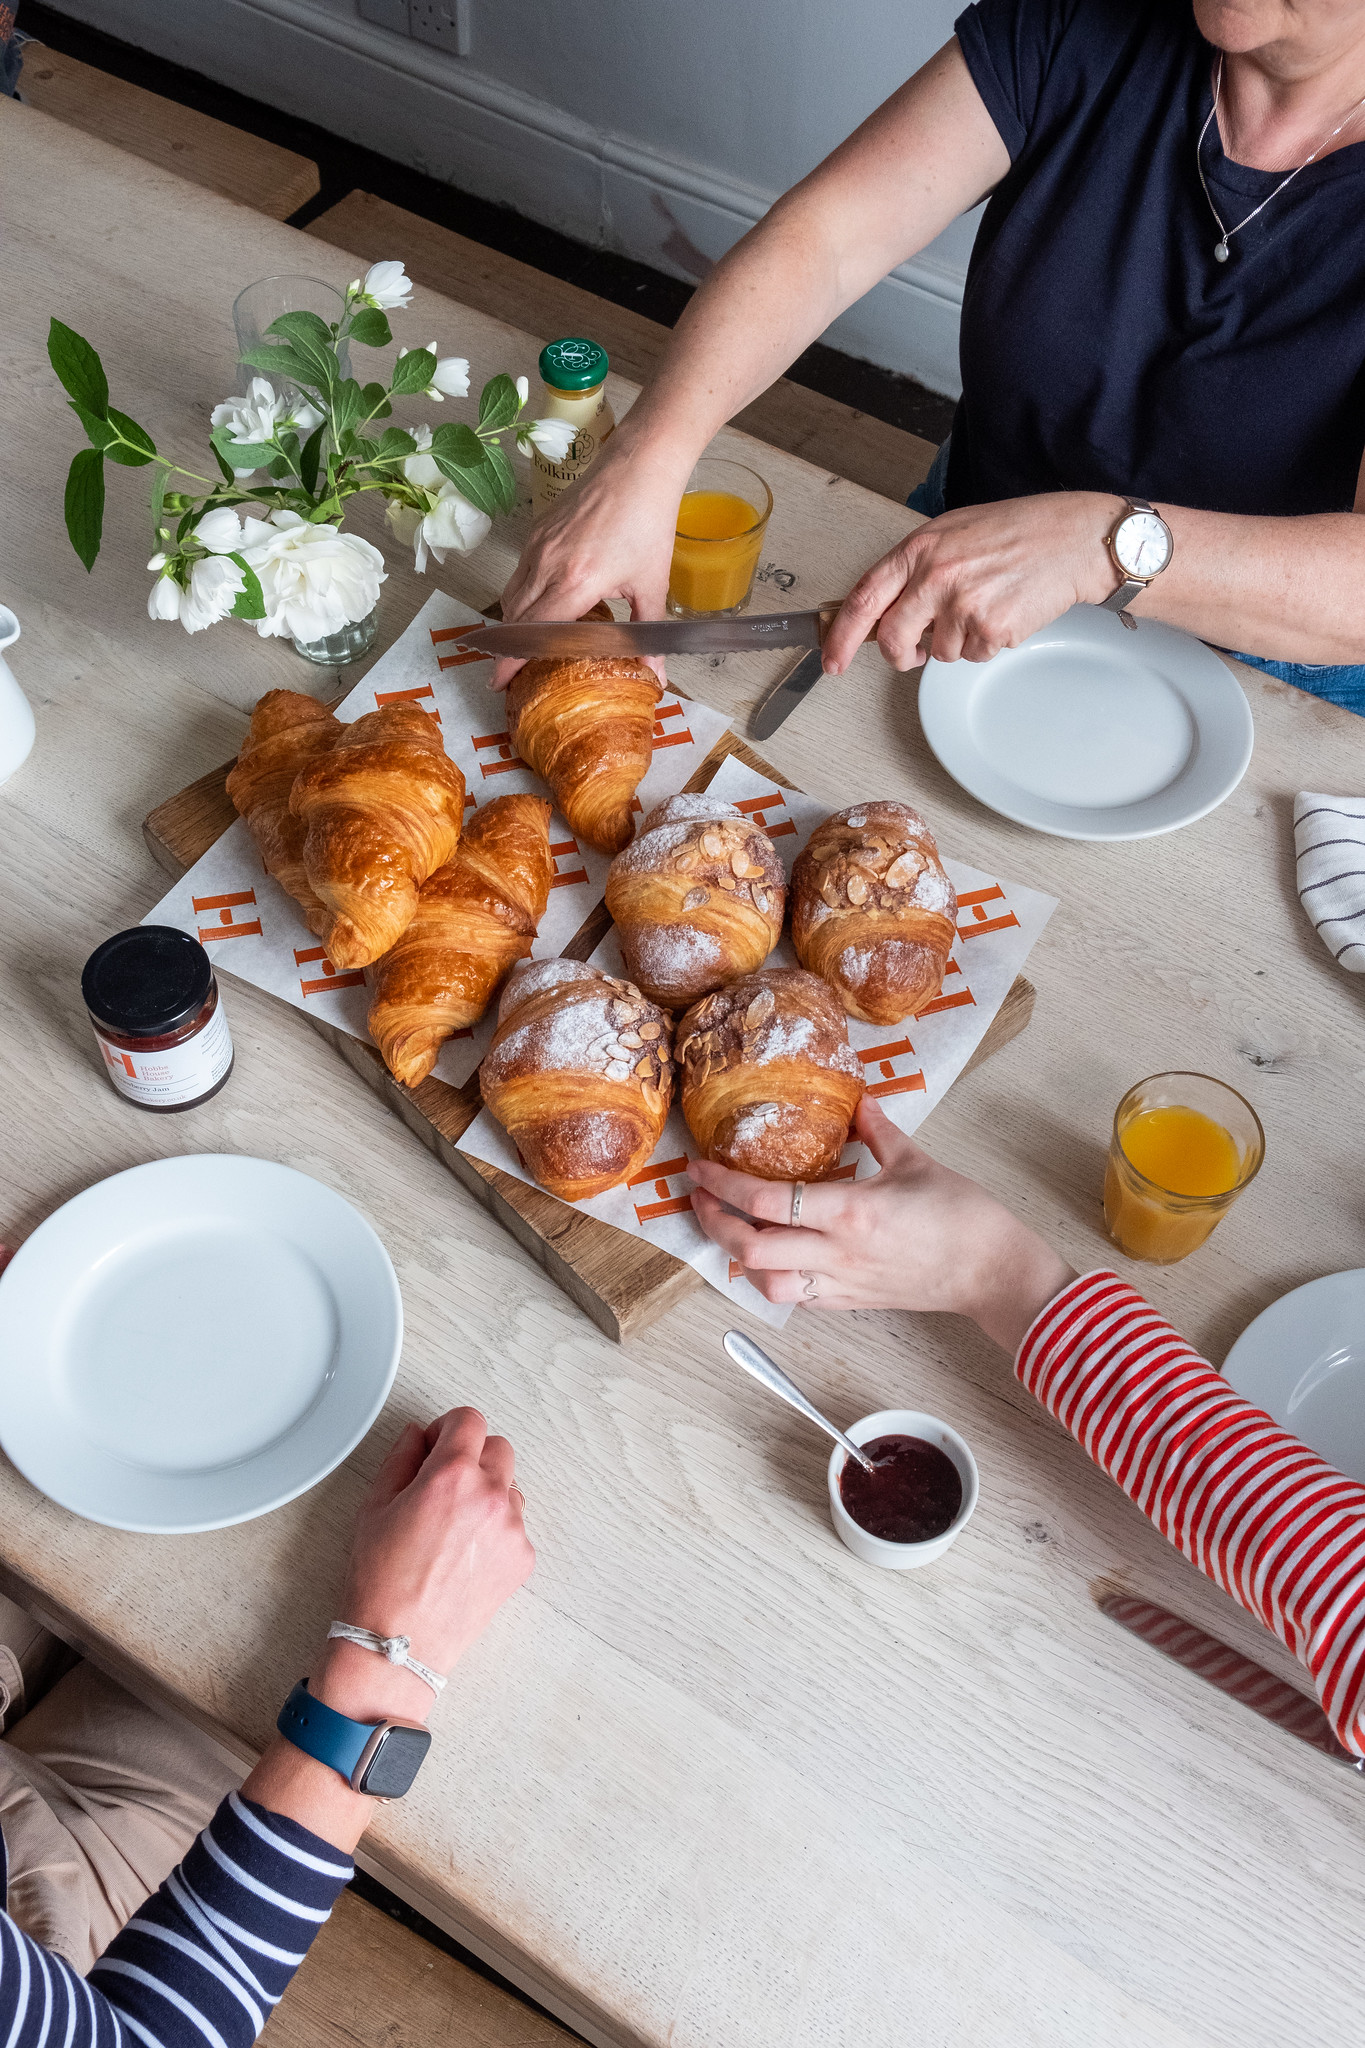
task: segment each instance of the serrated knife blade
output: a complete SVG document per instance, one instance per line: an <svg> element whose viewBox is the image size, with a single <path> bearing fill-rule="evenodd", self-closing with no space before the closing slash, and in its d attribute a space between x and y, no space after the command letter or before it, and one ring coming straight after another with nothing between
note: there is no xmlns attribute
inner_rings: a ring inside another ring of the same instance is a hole
<svg viewBox="0 0 1365 2048"><path fill-rule="evenodd" d="M614 622L527 620L476 627L458 633L456 645L495 658L576 658L649 654L741 652L788 645L817 649L834 609L764 614L733 618Z"/></svg>
<svg viewBox="0 0 1365 2048"><path fill-rule="evenodd" d="M818 647L806 652L769 692L756 709L750 727L752 736L759 740L768 738L803 701L824 673L822 652Z"/></svg>

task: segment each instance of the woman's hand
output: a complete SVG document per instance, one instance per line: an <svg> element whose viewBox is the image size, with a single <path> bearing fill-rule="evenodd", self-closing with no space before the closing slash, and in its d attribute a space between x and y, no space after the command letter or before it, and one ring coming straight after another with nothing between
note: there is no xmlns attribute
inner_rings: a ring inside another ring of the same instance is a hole
<svg viewBox="0 0 1365 2048"><path fill-rule="evenodd" d="M847 598L824 644L825 672L841 674L876 623L879 649L897 671L919 666L931 650L937 660L987 661L1003 647L1015 646L1079 602L1099 603L1117 588L1120 578L1104 543L1125 501L1099 493L1063 492L972 506L946 513L920 526L863 576Z"/></svg>
<svg viewBox="0 0 1365 2048"><path fill-rule="evenodd" d="M837 1309L873 1307L952 1312L969 1316L994 1340L1013 1353L1042 1307L1075 1275L1066 1262L975 1182L941 1165L896 1129L872 1097L864 1095L854 1127L883 1170L868 1180L811 1184L803 1195L802 1227L790 1228L793 1187L746 1176L700 1159L690 1163L694 1210L704 1232L745 1267L752 1284L770 1300Z"/></svg>
<svg viewBox="0 0 1365 2048"><path fill-rule="evenodd" d="M670 460L649 443L631 438L629 420L612 436L598 461L561 504L536 523L501 600L504 619L578 619L600 600L624 599L634 619L661 619L664 614L678 507L692 464ZM490 687L504 689L523 663L506 659L496 663ZM663 663L657 658L650 661L663 679Z"/></svg>

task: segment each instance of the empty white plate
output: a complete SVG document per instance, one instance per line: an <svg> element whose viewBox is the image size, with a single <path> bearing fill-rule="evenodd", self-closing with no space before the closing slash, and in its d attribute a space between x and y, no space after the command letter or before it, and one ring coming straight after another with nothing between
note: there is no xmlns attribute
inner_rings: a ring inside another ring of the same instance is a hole
<svg viewBox="0 0 1365 2048"><path fill-rule="evenodd" d="M0 1283L0 1447L31 1483L60 1504L93 1521L140 1532L192 1533L251 1519L291 1500L333 1470L365 1435L383 1406L396 1371L402 1336L401 1298L391 1260L372 1228L343 1198L311 1178L275 1163L232 1155L194 1155L141 1165L94 1185L48 1218L22 1246Z"/></svg>
<svg viewBox="0 0 1365 2048"><path fill-rule="evenodd" d="M1270 1306L1237 1338L1223 1370L1229 1384L1310 1446L1337 1469L1365 1485L1365 1270L1356 1269L1322 1277L1288 1293Z"/></svg>
<svg viewBox="0 0 1365 2048"><path fill-rule="evenodd" d="M1137 839L1173 830L1201 818L1226 799L1245 774L1255 741L1250 707L1236 678L1212 650L1188 634L1155 621L1139 621L1136 633L1105 609L1082 604L1014 649L1003 650L987 663L927 661L920 684L919 713L928 743L949 774L988 807L1020 823L1057 836L1096 840Z"/></svg>

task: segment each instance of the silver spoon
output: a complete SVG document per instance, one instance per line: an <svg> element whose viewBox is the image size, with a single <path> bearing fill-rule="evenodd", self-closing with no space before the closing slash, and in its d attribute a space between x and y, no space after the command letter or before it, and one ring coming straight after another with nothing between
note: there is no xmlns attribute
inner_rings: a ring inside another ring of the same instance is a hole
<svg viewBox="0 0 1365 2048"><path fill-rule="evenodd" d="M851 1457L869 1473L875 1473L876 1467L864 1451L825 1417L763 1350L741 1332L732 1330L725 1334L723 1341L725 1349L734 1362L840 1444Z"/></svg>

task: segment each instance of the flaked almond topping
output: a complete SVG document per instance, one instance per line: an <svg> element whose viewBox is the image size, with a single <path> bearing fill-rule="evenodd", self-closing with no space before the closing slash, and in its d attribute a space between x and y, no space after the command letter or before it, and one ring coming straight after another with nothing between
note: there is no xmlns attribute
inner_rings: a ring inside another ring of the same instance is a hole
<svg viewBox="0 0 1365 2048"><path fill-rule="evenodd" d="M769 909L769 897L765 890L756 886L752 890L753 902L760 913L766 915Z"/></svg>
<svg viewBox="0 0 1365 2048"><path fill-rule="evenodd" d="M725 854L726 848L723 836L716 831L708 830L702 834L700 842L701 850L711 859L721 859Z"/></svg>
<svg viewBox="0 0 1365 2048"><path fill-rule="evenodd" d="M632 1050L638 1049L643 1043L643 1038L640 1032L635 1030L625 1030L620 1035L620 1044Z"/></svg>
<svg viewBox="0 0 1365 2048"><path fill-rule="evenodd" d="M906 851L899 856L888 869L884 878L887 884L894 889L911 888L926 865L923 859L911 851Z"/></svg>
<svg viewBox="0 0 1365 2048"><path fill-rule="evenodd" d="M624 999L614 999L611 1005L611 1014L618 1025L633 1023L640 1013L637 1006Z"/></svg>
<svg viewBox="0 0 1365 2048"><path fill-rule="evenodd" d="M686 848L675 857L674 866L677 870L684 872L691 872L697 864L697 854L694 849Z"/></svg>
<svg viewBox="0 0 1365 2048"><path fill-rule="evenodd" d="M751 859L746 848L735 851L731 858L731 869L736 878L749 879L763 875L763 867Z"/></svg>
<svg viewBox="0 0 1365 2048"><path fill-rule="evenodd" d="M766 989L760 991L750 1002L746 1011L743 1028L747 1031L755 1029L775 1013L776 1001L773 991Z"/></svg>
<svg viewBox="0 0 1365 2048"><path fill-rule="evenodd" d="M697 1066L693 1075L693 1082L696 1087L701 1087L709 1077L712 1062L708 1059L703 1059Z"/></svg>
<svg viewBox="0 0 1365 2048"><path fill-rule="evenodd" d="M698 909L705 906L710 900L710 891L703 887L697 887L688 891L683 899L682 906L684 911Z"/></svg>
<svg viewBox="0 0 1365 2048"><path fill-rule="evenodd" d="M652 1115L658 1115L662 1113L663 1107L663 1099L658 1088L650 1081L646 1080L642 1085L641 1094L645 1105Z"/></svg>
<svg viewBox="0 0 1365 2048"><path fill-rule="evenodd" d="M836 882L832 874L827 871L821 876L819 885L821 897L830 908L836 909L841 907L841 903Z"/></svg>
<svg viewBox="0 0 1365 2048"><path fill-rule="evenodd" d="M639 1029L639 1036L642 1041L652 1041L660 1037L662 1025L654 1020L640 1024Z"/></svg>
<svg viewBox="0 0 1365 2048"><path fill-rule="evenodd" d="M661 1069L672 1064L672 1055L666 1045L661 1042L652 1048L659 1062Z"/></svg>
<svg viewBox="0 0 1365 2048"><path fill-rule="evenodd" d="M613 1081L624 1081L630 1078L630 1066L626 1061L615 1060L608 1063L605 1070L605 1077Z"/></svg>
<svg viewBox="0 0 1365 2048"><path fill-rule="evenodd" d="M846 887L849 901L856 906L865 903L869 893L869 884L861 873L855 871L848 876Z"/></svg>
<svg viewBox="0 0 1365 2048"><path fill-rule="evenodd" d="M718 885L720 889L729 893L735 893L738 885L730 874L721 874L718 878Z"/></svg>
<svg viewBox="0 0 1365 2048"><path fill-rule="evenodd" d="M849 850L849 861L858 866L875 870L879 864L879 856L877 850L865 845L858 845Z"/></svg>
<svg viewBox="0 0 1365 2048"><path fill-rule="evenodd" d="M636 1064L634 1071L637 1076L648 1077L653 1076L654 1064L652 1057L646 1053Z"/></svg>

